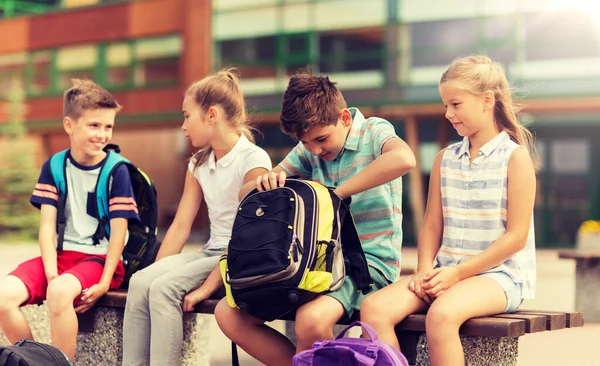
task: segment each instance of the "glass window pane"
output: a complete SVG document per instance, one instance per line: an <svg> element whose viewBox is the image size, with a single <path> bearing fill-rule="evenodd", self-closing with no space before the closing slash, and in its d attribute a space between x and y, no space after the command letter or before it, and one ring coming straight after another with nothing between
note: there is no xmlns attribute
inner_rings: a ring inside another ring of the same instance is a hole
<svg viewBox="0 0 600 366"><path fill-rule="evenodd" d="M539 13L525 16L526 30L526 60L534 60L565 59L600 57L600 28L597 21L590 15L579 11L559 11Z"/></svg>
<svg viewBox="0 0 600 366"><path fill-rule="evenodd" d="M381 0L371 0L367 1L361 0L337 0L333 1L318 2L315 4L316 8L314 12L315 28L319 30L344 29L372 26L379 26L387 21L387 1Z"/></svg>
<svg viewBox="0 0 600 366"><path fill-rule="evenodd" d="M112 85L124 84L130 81L130 65L132 57L131 46L127 43L121 43L117 44L112 44L106 47L106 56L107 72L106 79L108 83Z"/></svg>
<svg viewBox="0 0 600 366"><path fill-rule="evenodd" d="M100 0L62 0L62 6L65 7L69 8L76 7L86 6L98 4L102 1Z"/></svg>
<svg viewBox="0 0 600 366"><path fill-rule="evenodd" d="M284 6L282 16L283 30L288 32L299 31L305 31L312 27L312 19L311 14L314 14L315 9L315 5L311 3L304 3L300 4L296 4L292 5Z"/></svg>
<svg viewBox="0 0 600 366"><path fill-rule="evenodd" d="M57 51L56 60L56 64L59 75L58 80L58 89L65 89L70 87L72 78L88 79L93 80L94 78L94 69L97 63L97 49L95 45L88 45L82 46L64 48Z"/></svg>
<svg viewBox="0 0 600 366"><path fill-rule="evenodd" d="M50 86L50 69L51 65L52 55L51 51L44 51L40 52L37 52L31 55L32 65L32 78L31 83L29 88L31 92L36 93L43 92L49 90Z"/></svg>
<svg viewBox="0 0 600 366"><path fill-rule="evenodd" d="M242 80L256 78L274 78L276 75L275 61L276 55L276 40L275 36L270 36L247 39L230 40L218 42L217 46L215 50L217 62L216 63L217 68L232 67L238 68L241 72Z"/></svg>
<svg viewBox="0 0 600 366"><path fill-rule="evenodd" d="M171 37L148 39L138 41L134 46L136 61L134 80L136 85L146 85L155 83L172 82L178 80L179 68L179 60L182 47L180 36L171 36Z"/></svg>
<svg viewBox="0 0 600 366"><path fill-rule="evenodd" d="M412 65L415 67L445 65L449 64L454 58L474 53L477 53L478 33L478 25L476 19L466 19L464 20L458 20L427 22L411 24L411 43L413 48L412 59Z"/></svg>
<svg viewBox="0 0 600 366"><path fill-rule="evenodd" d="M217 13L213 15L213 35L214 39L219 40L254 37L275 34L279 29L278 13L278 8L264 8L244 11L221 13Z"/></svg>
<svg viewBox="0 0 600 366"><path fill-rule="evenodd" d="M349 71L383 70L384 28L370 28L368 29L358 29L346 31L326 32L319 34L319 53L320 57L319 66L319 70L325 73Z"/></svg>
<svg viewBox="0 0 600 366"><path fill-rule="evenodd" d="M556 140L551 143L550 160L550 168L553 172L560 173L579 173L583 174L588 172L589 168L589 141L585 139L564 139L562 140Z"/></svg>
<svg viewBox="0 0 600 366"><path fill-rule="evenodd" d="M213 0L212 3L213 10L220 11L227 11L234 10L242 8L257 7L272 5L276 5L279 0L253 0L250 2L247 0Z"/></svg>
<svg viewBox="0 0 600 366"><path fill-rule="evenodd" d="M89 68L94 67L97 62L97 49L95 45L86 45L84 46L80 46L64 48L58 50L57 55L56 65L59 70L69 70Z"/></svg>
<svg viewBox="0 0 600 366"><path fill-rule="evenodd" d="M476 4L481 0L456 0L450 1L428 0L421 0L413 1L398 1L398 16L402 22L412 22L447 19L451 19L475 17L479 6Z"/></svg>
<svg viewBox="0 0 600 366"><path fill-rule="evenodd" d="M24 80L25 75L26 55L25 53L14 53L16 54L0 55L0 98L2 98L4 92L8 90L12 84L13 79L17 79Z"/></svg>

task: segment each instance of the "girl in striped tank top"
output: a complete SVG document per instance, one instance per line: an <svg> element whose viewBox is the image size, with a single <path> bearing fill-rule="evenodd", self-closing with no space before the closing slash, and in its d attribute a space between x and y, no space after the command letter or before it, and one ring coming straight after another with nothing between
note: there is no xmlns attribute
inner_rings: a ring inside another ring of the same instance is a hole
<svg viewBox="0 0 600 366"><path fill-rule="evenodd" d="M436 156L431 175L425 219L418 240L418 272L411 278L405 278L367 297L360 308L361 320L373 325L382 340L399 348L393 327L410 314L427 311L426 328L431 364L435 366L464 365L464 356L458 332L460 326L470 318L515 311L525 299L533 297L535 288L535 248L533 222L533 211L536 185L535 166L530 156L533 146L532 135L518 120L507 79L499 67L488 57L471 56L455 59L441 77L439 91L446 110L446 116L463 140L444 149Z"/></svg>

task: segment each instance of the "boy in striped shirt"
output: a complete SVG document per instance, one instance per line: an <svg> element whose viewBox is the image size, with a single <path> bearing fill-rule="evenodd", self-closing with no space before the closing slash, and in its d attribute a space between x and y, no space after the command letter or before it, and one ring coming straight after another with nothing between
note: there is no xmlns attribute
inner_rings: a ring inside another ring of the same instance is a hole
<svg viewBox="0 0 600 366"><path fill-rule="evenodd" d="M100 238L95 245L94 238L99 223L96 212L95 186L107 154L102 150L111 140L115 117L121 107L107 91L91 81L73 80L73 86L63 94L64 113L63 126L70 139L70 146L65 164L65 172L67 195L65 202L66 227L64 235L63 250L57 252L57 221L58 191L50 170L49 160L45 162L30 200L33 205L41 210L39 237L41 256L24 262L0 281L0 326L10 342L14 343L24 338L32 339L31 331L27 322L19 310L20 306L42 303L45 299L50 312L51 338L52 344L64 352L70 360L74 359L78 326L76 312L84 312L110 289L118 288L123 280L124 269L121 257L127 234L128 219L139 219L129 174L124 164L117 167L110 177L109 211L111 233L110 238Z"/></svg>
<svg viewBox="0 0 600 366"><path fill-rule="evenodd" d="M307 70L292 77L283 98L281 117L282 130L300 142L283 161L269 173L258 178L256 182L247 184L247 189L267 190L283 186L287 175L294 175L336 188L334 192L342 198L352 197L351 209L368 263L375 291L397 280L400 270L400 252L402 241L402 214L401 209L402 187L401 177L415 166L415 158L409 146L397 136L392 125L387 121L380 118L365 118L357 108L348 108L342 94L328 77L314 76ZM293 345L287 338L267 327L259 320L230 307L222 301L216 311L217 322L226 335L251 355L267 365L290 365L294 354L310 348L315 340L333 339L333 326L342 319L349 319L365 297L358 289L351 276L347 276L339 291L325 294L302 306L296 311L296 326L297 346Z"/></svg>

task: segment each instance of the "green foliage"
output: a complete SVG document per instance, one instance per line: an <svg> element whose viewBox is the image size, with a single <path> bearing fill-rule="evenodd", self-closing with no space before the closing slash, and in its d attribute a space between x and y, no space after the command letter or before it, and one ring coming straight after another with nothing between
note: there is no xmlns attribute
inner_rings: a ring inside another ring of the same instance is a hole
<svg viewBox="0 0 600 366"><path fill-rule="evenodd" d="M25 106L24 102L25 94L20 81L14 79L6 97L6 111L8 115L8 122L0 125L0 235L28 239L34 239L37 235L39 224L39 215L37 210L28 202L37 180L39 172L36 167L36 146L27 136L24 122Z"/></svg>

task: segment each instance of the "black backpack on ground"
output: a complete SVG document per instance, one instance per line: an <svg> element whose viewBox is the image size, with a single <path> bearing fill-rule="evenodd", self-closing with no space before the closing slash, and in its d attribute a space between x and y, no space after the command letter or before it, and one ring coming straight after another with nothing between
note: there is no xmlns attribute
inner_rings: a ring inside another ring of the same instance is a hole
<svg viewBox="0 0 600 366"><path fill-rule="evenodd" d="M0 347L0 366L73 366L64 353L57 348L47 344L26 340L21 340L13 346L4 347Z"/></svg>

